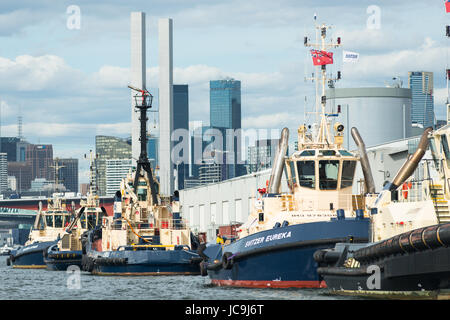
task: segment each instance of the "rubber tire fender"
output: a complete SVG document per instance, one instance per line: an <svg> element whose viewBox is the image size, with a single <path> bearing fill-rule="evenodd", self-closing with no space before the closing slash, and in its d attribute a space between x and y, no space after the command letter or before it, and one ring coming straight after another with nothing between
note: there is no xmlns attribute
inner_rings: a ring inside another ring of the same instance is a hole
<svg viewBox="0 0 450 320"><path fill-rule="evenodd" d="M201 276L206 276L208 275L207 271L207 267L208 263L204 261L203 261L199 263L200 272Z"/></svg>
<svg viewBox="0 0 450 320"><path fill-rule="evenodd" d="M231 269L233 265L233 259L229 259L233 254L230 252L225 252L222 257L222 265L223 269Z"/></svg>

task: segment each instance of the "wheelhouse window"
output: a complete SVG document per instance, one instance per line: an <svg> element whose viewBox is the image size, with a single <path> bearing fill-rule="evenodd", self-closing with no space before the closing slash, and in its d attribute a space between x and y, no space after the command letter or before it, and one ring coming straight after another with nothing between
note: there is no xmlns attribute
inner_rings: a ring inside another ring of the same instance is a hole
<svg viewBox="0 0 450 320"><path fill-rule="evenodd" d="M299 177L299 184L300 186L314 189L315 187L315 161L310 160L312 161L297 161L297 169Z"/></svg>
<svg viewBox="0 0 450 320"><path fill-rule="evenodd" d="M55 214L55 228L62 228L63 226L63 222L64 218L62 214Z"/></svg>
<svg viewBox="0 0 450 320"><path fill-rule="evenodd" d="M55 226L53 224L53 215L49 214L51 215L46 215L45 218L47 227L51 227Z"/></svg>
<svg viewBox="0 0 450 320"><path fill-rule="evenodd" d="M445 134L444 133L441 137L441 143L442 149L444 153L446 159L449 160L450 160L450 152L448 144L448 142L447 138Z"/></svg>
<svg viewBox="0 0 450 320"><path fill-rule="evenodd" d="M319 153L324 156L335 156L336 154L337 153L333 150L320 150Z"/></svg>
<svg viewBox="0 0 450 320"><path fill-rule="evenodd" d="M341 189L346 188L352 186L356 165L356 161L352 161L346 160L343 163L341 181Z"/></svg>
<svg viewBox="0 0 450 320"><path fill-rule="evenodd" d="M145 188L138 188L137 191L138 201L146 201L147 197L147 189Z"/></svg>
<svg viewBox="0 0 450 320"><path fill-rule="evenodd" d="M307 156L315 156L315 150L307 150L303 151L300 155L300 157Z"/></svg>
<svg viewBox="0 0 450 320"><path fill-rule="evenodd" d="M349 152L345 150L339 150L339 153L343 156L352 156L354 155Z"/></svg>
<svg viewBox="0 0 450 320"><path fill-rule="evenodd" d="M319 188L322 190L337 190L337 185L339 169L339 160L319 160Z"/></svg>
<svg viewBox="0 0 450 320"><path fill-rule="evenodd" d="M293 163L290 161L286 161L286 164L284 168L285 173L288 185L290 189L292 189L296 183L296 178L295 169Z"/></svg>
<svg viewBox="0 0 450 320"><path fill-rule="evenodd" d="M88 213L87 218L87 229L90 230L94 229L94 228L96 225L96 214L94 213Z"/></svg>
<svg viewBox="0 0 450 320"><path fill-rule="evenodd" d="M432 137L433 138L429 138L429 144L431 152L432 157L435 165L436 169L439 169L439 159L438 155L434 138Z"/></svg>

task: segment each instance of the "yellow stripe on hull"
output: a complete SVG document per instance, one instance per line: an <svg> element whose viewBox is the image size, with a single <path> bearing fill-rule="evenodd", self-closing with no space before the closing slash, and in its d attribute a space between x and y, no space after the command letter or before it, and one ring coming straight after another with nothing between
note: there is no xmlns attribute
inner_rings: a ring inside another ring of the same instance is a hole
<svg viewBox="0 0 450 320"><path fill-rule="evenodd" d="M13 265L13 268L20 269L45 269L48 267L45 265Z"/></svg>
<svg viewBox="0 0 450 320"><path fill-rule="evenodd" d="M356 296L377 298L386 299L403 299L412 300L417 299L421 300L425 299L440 300L450 300L450 293L446 290L440 292L436 290L437 291L389 291L367 290L331 290L330 294L346 296Z"/></svg>

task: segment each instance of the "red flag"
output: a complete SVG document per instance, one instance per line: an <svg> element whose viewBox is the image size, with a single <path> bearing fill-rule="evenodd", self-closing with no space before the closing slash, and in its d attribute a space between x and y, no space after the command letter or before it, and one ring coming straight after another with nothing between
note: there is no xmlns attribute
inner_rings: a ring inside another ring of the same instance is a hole
<svg viewBox="0 0 450 320"><path fill-rule="evenodd" d="M313 58L313 63L315 66L320 65L333 64L333 54L334 53L330 52L315 50L311 50L312 60Z"/></svg>
<svg viewBox="0 0 450 320"><path fill-rule="evenodd" d="M446 12L449 13L450 11L450 1L446 0L448 1L445 1Z"/></svg>

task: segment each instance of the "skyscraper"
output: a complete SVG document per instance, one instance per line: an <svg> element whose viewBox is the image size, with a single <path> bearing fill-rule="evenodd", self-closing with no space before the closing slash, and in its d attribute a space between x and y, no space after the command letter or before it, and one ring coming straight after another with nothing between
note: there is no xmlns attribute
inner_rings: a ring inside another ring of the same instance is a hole
<svg viewBox="0 0 450 320"><path fill-rule="evenodd" d="M173 131L181 129L179 132L182 136L179 141L175 141L174 144L181 143L188 145L189 141L182 141L181 139L189 139L189 102L188 85L173 85ZM182 148L179 154L175 155L178 159L174 159L174 166L177 172L175 189L179 190L184 189L184 179L188 176L189 166L189 159L188 154L183 154L189 151Z"/></svg>
<svg viewBox="0 0 450 320"><path fill-rule="evenodd" d="M157 136L149 135L148 133L147 140L147 152L149 161L153 171L155 171L155 170L158 165L158 161L159 141L159 137Z"/></svg>
<svg viewBox="0 0 450 320"><path fill-rule="evenodd" d="M255 172L262 170L272 168L274 158L278 148L279 139L260 139L262 140L257 140L255 146L248 147L248 156L250 173Z"/></svg>
<svg viewBox="0 0 450 320"><path fill-rule="evenodd" d="M27 165L31 167L31 180L34 180L36 178L44 178L49 181L54 181L54 169L50 167L53 166L53 154L52 145L40 145L28 144L26 152L26 161Z"/></svg>
<svg viewBox="0 0 450 320"><path fill-rule="evenodd" d="M64 185L67 191L78 193L78 159L70 158L66 159L62 159L58 158L57 161L57 165L61 167L58 171L58 181Z"/></svg>
<svg viewBox="0 0 450 320"><path fill-rule="evenodd" d="M227 152L227 167L225 179L233 178L244 173L240 147L241 137L240 133L241 125L241 82L234 79L226 79L224 80L218 80L210 81L210 127L218 129L224 133L223 140L223 152Z"/></svg>
<svg viewBox="0 0 450 320"><path fill-rule="evenodd" d="M434 109L433 86L433 72L428 72L421 71L417 72L408 72L409 82L409 87L411 90L412 98L411 119L413 124L421 124L425 128L434 125Z"/></svg>
<svg viewBox="0 0 450 320"><path fill-rule="evenodd" d="M97 171L98 195L102 196L106 195L106 188L107 184L106 175L106 159L131 159L131 141L127 139L109 136L96 136L96 153L98 158L96 159Z"/></svg>
<svg viewBox="0 0 450 320"><path fill-rule="evenodd" d="M131 159L106 159L106 196L113 196L116 192L120 190L120 184L123 178L125 178L133 164Z"/></svg>
<svg viewBox="0 0 450 320"><path fill-rule="evenodd" d="M7 160L8 162L12 162L19 161L17 158L17 145L20 141L20 139L16 137L1 137L0 140L1 145L0 146L0 152L6 153L7 155Z"/></svg>
<svg viewBox="0 0 450 320"><path fill-rule="evenodd" d="M31 179L31 166L30 166L25 162L8 162L8 175L10 176L14 176L16 179L16 189L18 193L25 191L29 190L31 186L32 177Z"/></svg>
<svg viewBox="0 0 450 320"><path fill-rule="evenodd" d="M223 80L218 80L210 81L210 127L220 127L232 129L237 129L241 128L241 82L233 79L227 79Z"/></svg>
<svg viewBox="0 0 450 320"><path fill-rule="evenodd" d="M0 192L7 190L8 186L8 168L7 157L7 153L0 152Z"/></svg>

